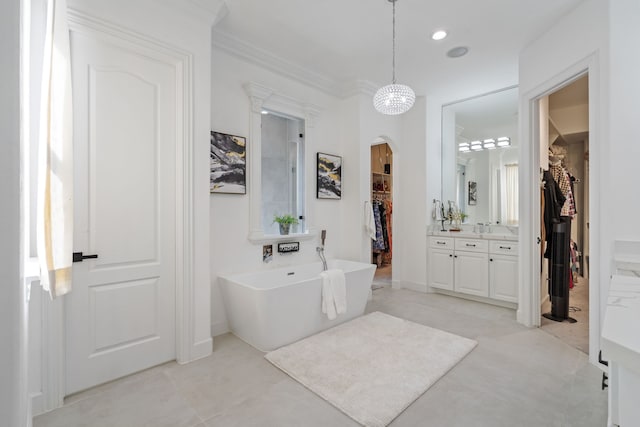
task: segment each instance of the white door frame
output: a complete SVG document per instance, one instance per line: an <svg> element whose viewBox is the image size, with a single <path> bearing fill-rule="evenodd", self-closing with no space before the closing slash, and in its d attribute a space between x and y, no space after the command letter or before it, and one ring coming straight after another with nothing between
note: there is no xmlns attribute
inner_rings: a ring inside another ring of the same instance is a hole
<svg viewBox="0 0 640 427"><path fill-rule="evenodd" d="M585 74L589 74L589 152L593 154L590 158L589 180L592 185L589 200L589 237L590 247L595 249L590 252L589 281L589 361L596 365L600 339L600 253L596 248L600 248L600 195L599 186L601 181L602 153L604 140L601 115L603 111L601 97L599 55L595 53L578 62L526 93L520 95L520 124L522 144L519 161L522 166L522 173L519 184L521 221L519 238L521 243L519 256L522 261L519 269L520 279L519 306L517 316L519 322L527 326L540 327L541 306L540 301L540 253L537 240L540 236L539 175L540 154L539 143L539 113L536 103L540 98L554 92Z"/></svg>
<svg viewBox="0 0 640 427"><path fill-rule="evenodd" d="M368 189L369 198L365 200L370 200L372 188L371 151L371 147L387 143L391 149L393 157L392 168L392 185L391 190L392 200L397 200L399 188L399 149L397 144L393 139L386 135L379 135L371 141L368 147L368 162L366 163L368 172ZM391 266L392 270L392 277L391 284L393 289L399 289L402 287L399 279L398 263L396 261L397 256L392 256ZM364 262L369 263L371 258L371 241L367 238L367 243L368 247L367 254L368 258L364 258ZM396 222L396 215L392 215L392 230L398 230ZM397 255L399 244L393 252Z"/></svg>
<svg viewBox="0 0 640 427"><path fill-rule="evenodd" d="M175 155L176 177L176 209L175 240L176 244L175 271L176 292L175 299L176 309L175 326L176 360L180 363L187 363L195 358L192 347L194 340L194 296L195 292L193 254L194 250L193 203L194 194L193 171L193 104L192 97L193 55L152 38L144 37L137 33L70 9L68 13L70 30L90 35L125 47L131 51L173 66L176 74L176 138ZM43 411L48 411L62 406L64 397L65 365L64 297L51 301L45 298L43 302L43 321L45 326L43 342L43 377L42 390L44 406Z"/></svg>

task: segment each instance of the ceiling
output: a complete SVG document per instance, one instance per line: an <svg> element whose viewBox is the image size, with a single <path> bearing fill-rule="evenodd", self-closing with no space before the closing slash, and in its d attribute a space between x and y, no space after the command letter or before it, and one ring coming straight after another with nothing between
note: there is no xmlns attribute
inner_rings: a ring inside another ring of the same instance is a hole
<svg viewBox="0 0 640 427"><path fill-rule="evenodd" d="M518 55L522 48L542 34L564 15L583 0L449 0L445 1L423 0L396 0L396 73L398 82L412 86L418 95L441 96L446 101L517 84L518 74ZM320 76L324 86L336 88L361 80L372 82L376 86L391 82L392 3L387 0L269 0L227 0L228 13L214 29L214 44L224 44L231 40L256 49L270 57L272 64L282 63L306 72L298 75ZM469 53L464 57L452 59L446 56L446 51L457 46L469 46ZM437 29L446 29L450 35L442 41L432 41L429 35Z"/></svg>

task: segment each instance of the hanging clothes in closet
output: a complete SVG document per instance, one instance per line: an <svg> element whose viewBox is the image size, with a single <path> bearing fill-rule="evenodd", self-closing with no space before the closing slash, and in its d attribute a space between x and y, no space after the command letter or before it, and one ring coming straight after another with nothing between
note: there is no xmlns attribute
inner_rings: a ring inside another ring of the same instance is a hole
<svg viewBox="0 0 640 427"><path fill-rule="evenodd" d="M391 254L391 226L392 222L391 218L392 206L392 202L387 200L383 201L377 200L373 202L374 219L376 227L376 239L373 243L373 251L376 253L383 253Z"/></svg>
<svg viewBox="0 0 640 427"><path fill-rule="evenodd" d="M376 239L373 243L373 252L379 253L385 251L385 244L383 235L382 222L380 208L380 201L374 201L373 204L374 219L376 231Z"/></svg>
<svg viewBox="0 0 640 427"><path fill-rule="evenodd" d="M384 203L386 216L387 226L387 247L388 261L390 262L392 255L392 234L393 236L392 227L392 219L393 203L389 200L385 200Z"/></svg>
<svg viewBox="0 0 640 427"><path fill-rule="evenodd" d="M543 172L544 192L544 224L546 248L543 256L548 259L551 255L551 245L553 224L559 222L561 217L561 212L566 200L557 181L549 170Z"/></svg>

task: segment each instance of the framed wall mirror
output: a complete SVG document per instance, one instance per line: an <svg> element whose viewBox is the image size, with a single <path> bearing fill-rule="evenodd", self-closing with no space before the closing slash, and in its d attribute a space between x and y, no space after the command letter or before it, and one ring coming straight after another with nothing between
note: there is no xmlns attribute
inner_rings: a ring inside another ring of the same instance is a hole
<svg viewBox="0 0 640 427"><path fill-rule="evenodd" d="M442 109L442 200L446 207L449 201L453 202L465 217L465 224L487 223L511 225L518 225L518 90L516 86L444 105Z"/></svg>

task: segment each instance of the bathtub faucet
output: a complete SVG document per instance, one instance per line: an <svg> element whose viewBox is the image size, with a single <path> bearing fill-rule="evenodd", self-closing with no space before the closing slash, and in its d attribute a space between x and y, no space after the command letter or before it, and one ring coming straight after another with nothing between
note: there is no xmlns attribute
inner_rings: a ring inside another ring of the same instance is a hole
<svg viewBox="0 0 640 427"><path fill-rule="evenodd" d="M326 236L326 230L322 230L321 233L321 246L318 246L316 249L322 261L323 265L323 269L324 271L328 270L326 259L324 255L324 248Z"/></svg>

